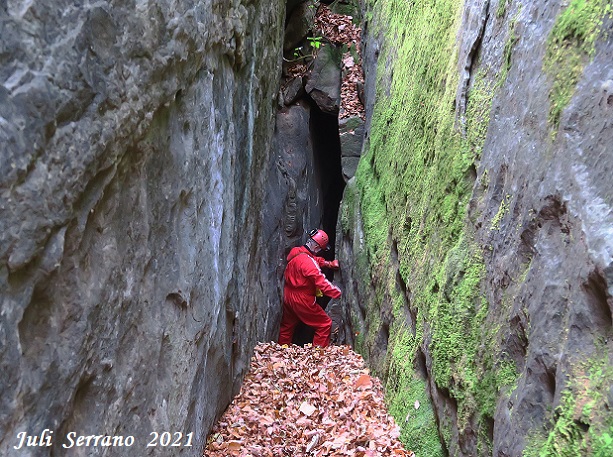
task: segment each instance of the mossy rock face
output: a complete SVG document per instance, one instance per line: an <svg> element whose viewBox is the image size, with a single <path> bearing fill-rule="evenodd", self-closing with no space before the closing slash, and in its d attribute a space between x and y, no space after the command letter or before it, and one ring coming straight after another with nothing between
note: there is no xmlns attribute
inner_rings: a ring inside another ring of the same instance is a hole
<svg viewBox="0 0 613 457"><path fill-rule="evenodd" d="M548 38L544 67L548 75L554 80L550 92L550 109L549 120L555 131L559 126L561 113L568 104L575 91L575 87L579 80L584 67L589 61L595 50L595 42L601 32L603 23L611 13L612 9L611 3L606 0L572 0L569 4L558 16Z"/></svg>
<svg viewBox="0 0 613 457"><path fill-rule="evenodd" d="M334 13L352 16L354 23L360 24L361 20L361 2L358 0L338 0L333 2L329 5L331 9Z"/></svg>
<svg viewBox="0 0 613 457"><path fill-rule="evenodd" d="M356 171L359 159L362 151L364 135L364 120L356 116L339 120L339 134L341 149L341 162L343 178L347 181L354 176Z"/></svg>
<svg viewBox="0 0 613 457"><path fill-rule="evenodd" d="M568 430L572 449L605 449L611 436L603 410L589 405L597 398L611 400L599 386L613 380L605 369L590 388L583 387L579 360L592 360L603 352L613 362L611 319L612 264L604 246L613 246L613 235L602 230L598 219L612 225L613 188L600 167L613 167L608 145L613 144L613 129L606 119L610 116L612 41L604 31L611 27L610 11L600 3L570 2L577 8L589 8L584 27L566 26L565 9L536 0L521 5L508 1L489 17L480 2L389 2L367 2L370 37L383 37L377 50L378 68L366 67L366 72L378 72L375 105L366 121L367 139L351 190L343 205L339 230L344 259L355 267L343 273L343 285L353 291L345 303L351 307L357 347L386 381L388 401L409 448L435 449L422 455L515 455L559 449ZM565 137L552 136L551 100L561 80L548 66L556 43L570 43L562 31L570 28L582 40L573 42L583 59L557 122ZM439 423L438 434L414 433L412 398L421 390L432 398L432 423ZM577 418L589 425L590 433L583 425L567 426ZM546 430L545 435L531 435L534 428ZM383 334L387 351L380 351Z"/></svg>

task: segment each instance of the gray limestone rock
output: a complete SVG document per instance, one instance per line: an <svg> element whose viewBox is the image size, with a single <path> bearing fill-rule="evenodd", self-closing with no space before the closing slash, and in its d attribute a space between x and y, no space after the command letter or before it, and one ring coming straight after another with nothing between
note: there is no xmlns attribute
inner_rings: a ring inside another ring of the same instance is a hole
<svg viewBox="0 0 613 457"><path fill-rule="evenodd" d="M281 279L285 263L285 259L291 248L306 241L305 235L311 228L320 226L322 218L322 205L318 203L322 197L322 191L316 179L317 174L312 139L309 129L311 109L307 101L300 101L282 109L276 115L275 144L275 153L270 162L270 181L267 186L267 203L271 213L277 217L268 219L264 224L264 230L280 242L274 249L278 260L275 268Z"/></svg>
<svg viewBox="0 0 613 457"><path fill-rule="evenodd" d="M277 280L265 270L271 255L259 235L267 178L267 158L271 143L274 97L278 90L284 4L279 1L257 4L253 2L74 2L56 1L10 2L0 9L2 32L0 55L0 384L0 455L13 455L17 432L38 434L46 428L54 430L54 448L32 448L19 455L60 455L65 433L134 435L134 455L169 455L165 447L146 448L152 432L193 433L193 446L177 448L177 455L200 456L206 433L238 388L256 342L272 338L278 318ZM124 456L124 448L91 448L86 455Z"/></svg>
<svg viewBox="0 0 613 457"><path fill-rule="evenodd" d="M359 117L352 117L339 120L339 134L341 149L341 157L343 178L347 181L354 176L361 155L364 138L365 126L364 120Z"/></svg>
<svg viewBox="0 0 613 457"><path fill-rule="evenodd" d="M297 76L288 80L282 87L283 103L286 105L290 105L294 103L299 99L305 94L303 79L301 76Z"/></svg>
<svg viewBox="0 0 613 457"><path fill-rule="evenodd" d="M450 456L519 456L540 432L546 436L553 428L566 388L583 400L598 398L598 411L588 418L581 404L571 411L576 432L585 436L590 424L606 423L611 403L610 372L601 373L599 391L587 381L588 361L600 360L609 366L613 357L613 239L612 122L613 43L610 32L611 16L604 18L603 32L597 36L593 55L585 56L585 65L556 126L550 120L552 76L543 70L548 37L562 6L538 0L517 4L506 2L503 9L497 3L477 0L464 3L458 37L458 82L455 109L458 132L463 133L467 96L477 83L496 90L487 127L487 135L480 157L467 179L475 179L468 208L466 233L484 254L485 270L479 291L488 305L488 323L494 323L499 346L496 354L487 353L489 341L481 340L481 352L497 361L497 355L511 361L519 374L515 385L498 389L493 413L476 412L469 416L458 411L458 399L464 392L462 385L436 385L430 328L437 322L423 322L423 338L418 343L416 361L423 369L439 427ZM338 227L339 260L350 267L341 270L342 299L351 314L354 334L370 335L364 346L371 367L385 371L384 336L372 329L385 329L389 296L375 293L373 284L389 281L388 269L398 269L396 246L406 240L390 240L390 253L379 254L376 265L367 263L359 195L350 179L343 198ZM385 26L377 28L378 37L369 36L365 58L366 129L369 134L374 94L390 92L390 77L382 70L374 91L377 44L385 34ZM413 284L404 284L399 271L396 283L388 287L402 292L404 319L394 324L414 332L419 304L411 302ZM448 278L460 272L450 262L447 283L440 284L442 291L453 287ZM394 59L393 44L388 42L387 57ZM373 309L379 314L374 319L364 310ZM371 156L373 170L378 162ZM407 206L420 202L406 201Z"/></svg>
<svg viewBox="0 0 613 457"><path fill-rule="evenodd" d="M314 4L311 0L302 2L292 9L288 20L285 29L284 41L283 46L284 51L291 51L295 48L301 45L313 27L316 9Z"/></svg>
<svg viewBox="0 0 613 457"><path fill-rule="evenodd" d="M340 105L341 71L341 55L340 50L329 44L323 44L318 51L310 73L307 78L305 86L306 91L322 111L332 114L338 114Z"/></svg>

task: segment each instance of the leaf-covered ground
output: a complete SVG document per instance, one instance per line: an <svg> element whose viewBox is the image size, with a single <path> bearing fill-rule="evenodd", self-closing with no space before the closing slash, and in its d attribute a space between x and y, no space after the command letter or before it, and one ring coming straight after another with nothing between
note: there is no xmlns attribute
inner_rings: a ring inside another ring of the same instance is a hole
<svg viewBox="0 0 613 457"><path fill-rule="evenodd" d="M404 449L398 440L399 429L385 407L381 382L370 375L361 356L346 346L331 346L326 348L293 346L283 347L273 342L257 346L241 390L211 432L204 453L205 457L238 456L266 457L383 456L397 456L414 457L413 453Z"/></svg>
<svg viewBox="0 0 613 457"><path fill-rule="evenodd" d="M348 50L343 54L341 67L342 71L341 94L341 103L339 115L340 119L357 116L365 118L364 107L359 97L359 85L364 84L364 77L361 59L361 28L354 24L352 16L334 13L323 3L318 9L315 18L315 28L328 40L338 46L345 45Z"/></svg>

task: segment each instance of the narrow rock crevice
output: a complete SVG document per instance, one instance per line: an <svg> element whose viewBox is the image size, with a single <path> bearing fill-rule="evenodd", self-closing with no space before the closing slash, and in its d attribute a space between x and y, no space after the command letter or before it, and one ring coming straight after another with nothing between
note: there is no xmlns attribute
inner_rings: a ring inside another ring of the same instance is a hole
<svg viewBox="0 0 613 457"><path fill-rule="evenodd" d="M329 236L332 249L322 255L329 261L337 257L337 224L339 209L346 183L354 174L361 151L363 135L363 122L358 122L353 118L341 119L343 97L342 86L347 83L349 77L343 58L340 31L346 30L345 40L356 40L356 30L349 16L333 13L324 4L314 5L309 2L288 2L285 25L282 74L279 86L276 126L276 155L275 165L279 179L279 195L270 196L274 199L283 196L283 231L276 229L284 240L276 269L279 280L279 301L282 301L282 276L285 264L285 257L292 247L304 243L309 230L316 227L323 229ZM336 343L346 343L349 338L347 310L343 310L337 302L332 302L325 296L317 300L333 319L333 327L339 329ZM295 332L294 343L302 344L312 341L313 330L300 325ZM334 280L334 271L323 270L329 280ZM348 61L354 68L360 62Z"/></svg>
<svg viewBox="0 0 613 457"><path fill-rule="evenodd" d="M310 132L313 144L315 163L315 179L320 181L322 196L322 228L329 234L332 250L329 255L333 257L336 243L336 227L340 203L345 185L342 175L341 160L341 150L338 129L338 117L325 113L316 107L312 107L311 112Z"/></svg>
<svg viewBox="0 0 613 457"><path fill-rule="evenodd" d="M461 81L459 85L455 103L456 107L456 116L461 125L462 131L464 128L464 119L468 98L469 90L473 77L475 63L478 59L479 51L481 47L489 15L490 0L485 0L471 5L466 9L466 15L463 20L464 24L463 42L459 59Z"/></svg>

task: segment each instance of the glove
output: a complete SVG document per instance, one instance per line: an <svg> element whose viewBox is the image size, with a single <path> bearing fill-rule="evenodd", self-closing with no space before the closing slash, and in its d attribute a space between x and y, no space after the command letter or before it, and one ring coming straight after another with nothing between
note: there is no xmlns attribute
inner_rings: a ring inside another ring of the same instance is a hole
<svg viewBox="0 0 613 457"><path fill-rule="evenodd" d="M333 270L338 270L340 269L340 265L338 260L336 258L335 260L326 262L326 264L325 266Z"/></svg>

